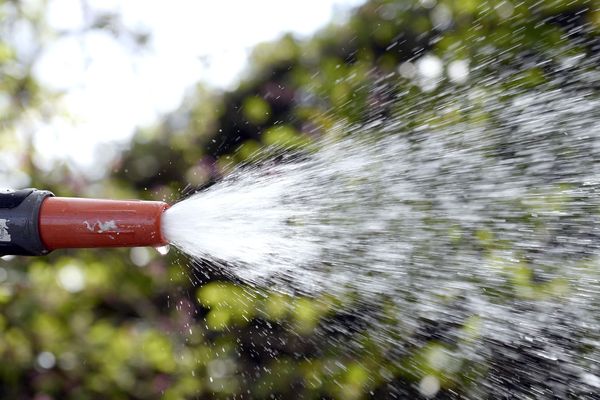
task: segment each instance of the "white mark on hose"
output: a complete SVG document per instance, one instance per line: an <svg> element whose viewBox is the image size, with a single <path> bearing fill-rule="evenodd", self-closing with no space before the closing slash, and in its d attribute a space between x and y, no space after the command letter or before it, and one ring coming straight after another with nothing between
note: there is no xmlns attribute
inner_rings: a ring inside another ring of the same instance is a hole
<svg viewBox="0 0 600 400"><path fill-rule="evenodd" d="M86 227L90 232L99 233L103 233L111 231L113 232L117 230L117 225L115 221L113 220L102 222L98 220L95 223L91 224L87 221L83 222Z"/></svg>
<svg viewBox="0 0 600 400"><path fill-rule="evenodd" d="M11 236L9 232L7 224L8 220L4 219L0 219L0 242L11 242Z"/></svg>

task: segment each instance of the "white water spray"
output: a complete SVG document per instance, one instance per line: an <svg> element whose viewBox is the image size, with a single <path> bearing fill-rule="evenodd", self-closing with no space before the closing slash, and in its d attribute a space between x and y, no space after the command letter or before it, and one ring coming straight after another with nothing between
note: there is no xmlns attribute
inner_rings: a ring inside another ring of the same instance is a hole
<svg viewBox="0 0 600 400"><path fill-rule="evenodd" d="M362 127L339 127L307 155L282 162L237 170L224 180L168 209L163 220L164 235L171 243L194 257L209 260L249 283L304 293L357 294L359 304L375 304L385 297L393 306L394 330L406 341L401 346L374 313L359 316L371 325L376 340L397 350L415 342L424 320L446 327L440 335L455 344L452 359L495 365L499 352L517 360L526 353L539 359L540 371L520 371L533 382L545 374L544 368L558 368L576 381L556 389L559 394L587 392L600 374L598 336L600 324L600 100L584 88L589 82L580 81L581 87L568 90L540 89L500 100L502 93L467 89L441 105L435 119L413 127L404 119L381 120ZM499 396L504 388L491 382L488 387L495 387ZM464 326L479 326L475 335ZM569 341L571 337L584 338L585 343ZM598 73L589 73L587 79L596 80ZM545 359L556 363L542 368Z"/></svg>

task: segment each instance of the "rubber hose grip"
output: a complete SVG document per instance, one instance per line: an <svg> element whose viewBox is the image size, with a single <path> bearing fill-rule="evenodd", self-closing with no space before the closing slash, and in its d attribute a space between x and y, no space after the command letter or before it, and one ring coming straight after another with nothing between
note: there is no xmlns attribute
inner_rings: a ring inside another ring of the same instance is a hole
<svg viewBox="0 0 600 400"><path fill-rule="evenodd" d="M13 190L9 189L0 189L0 256L9 255L15 255L38 256L49 253L41 240L39 228L39 213L42 202L48 197L54 196L51 192L34 189Z"/></svg>

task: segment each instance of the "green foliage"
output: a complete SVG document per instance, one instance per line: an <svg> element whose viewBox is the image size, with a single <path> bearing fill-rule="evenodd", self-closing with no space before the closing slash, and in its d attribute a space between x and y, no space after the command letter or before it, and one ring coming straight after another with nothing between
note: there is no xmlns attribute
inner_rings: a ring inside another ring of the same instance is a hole
<svg viewBox="0 0 600 400"><path fill-rule="evenodd" d="M259 125L267 121L269 117L270 111L270 107L268 103L264 100L257 96L249 97L244 100L243 109L245 115L248 120L254 124Z"/></svg>
<svg viewBox="0 0 600 400"><path fill-rule="evenodd" d="M445 393L461 393L486 372L460 360L450 344L414 337L410 329L396 339L407 349L383 349L375 344L368 326L347 337L338 338L327 328L351 319L343 311L366 312L350 299L312 298L250 288L219 275L214 267L195 270L176 256L161 257L151 251L144 262L135 262L135 253L123 250L58 252L38 261L19 258L0 262L0 398L76 399L119 398L147 399L224 398L325 398L350 399L390 397L388 384L405 387L407 398L419 396L415 386L426 376ZM506 73L503 89L534 88L552 76L556 55L569 40L566 21L581 25L590 22L589 36L598 36L600 13L584 0L566 2L449 0L435 2L372 0L354 11L347 23L327 27L308 41L289 36L256 47L247 80L230 93L211 93L201 87L159 125L141 130L118 162L113 176L102 184L101 192L110 197L176 200L186 185L201 189L237 163L252 162L257 154L275 147L301 148L339 122L360 123L383 115L408 115L409 128L427 123L440 126L465 121L476 123L494 119L474 102L468 114L459 109L441 113L438 105L445 101L444 95L423 105L424 90L414 77L401 76L399 67L412 65L424 53L436 54L442 61L465 60L482 68L471 74ZM37 84L10 44L0 40L0 154L22 150L14 131L25 115L50 107L57 98ZM542 280L531 264L507 262L500 252L511 247L486 229L470 232L448 232L454 246L469 241L504 273L506 291L497 299L508 302L517 299L558 301L570 288L565 279ZM34 186L53 188L61 195L81 195L80 184L61 166L48 175L35 168L35 156L27 146L18 169ZM528 212L557 213L570 202L559 187L555 196L515 206ZM462 321L463 343L477 339L482 324L477 315ZM526 53L551 60L545 67L519 65L519 55ZM394 326L400 317L384 304L380 313ZM434 92L453 85L444 74ZM12 19L34 19L31 15L17 12ZM21 6L18 2L0 2L2 8ZM11 19L2 17L0 27L10 27ZM449 17L440 25L440 12ZM392 101L402 92L402 102Z"/></svg>

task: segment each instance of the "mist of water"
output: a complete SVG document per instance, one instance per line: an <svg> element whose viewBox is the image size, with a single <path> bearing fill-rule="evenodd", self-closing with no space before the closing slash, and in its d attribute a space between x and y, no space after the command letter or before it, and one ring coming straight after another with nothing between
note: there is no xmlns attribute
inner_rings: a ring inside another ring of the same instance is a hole
<svg viewBox="0 0 600 400"><path fill-rule="evenodd" d="M365 126L338 126L306 153L254 167L240 168L215 185L169 208L163 219L164 234L173 245L194 257L212 261L248 283L289 291L358 296L359 302L371 304L387 299L395 313L394 329L403 339L402 344L372 314L361 315L379 342L398 349L419 344L418 333L425 321L435 321L441 340L453 342L452 361L483 363L499 370L507 362L523 381L513 384L511 393L532 395L551 386L553 394L562 397L600 390L600 97L588 88L600 79L598 70L587 70L571 85L548 85L508 96L501 89L468 87L438 101L434 119L418 120L418 109L397 118L378 119ZM507 383L490 381L492 373L480 381L487 394L506 395ZM555 369L560 376L555 383L537 382ZM477 334L464 328L477 324ZM439 367L450 370L456 366L448 363ZM526 388L515 392L514 384Z"/></svg>

